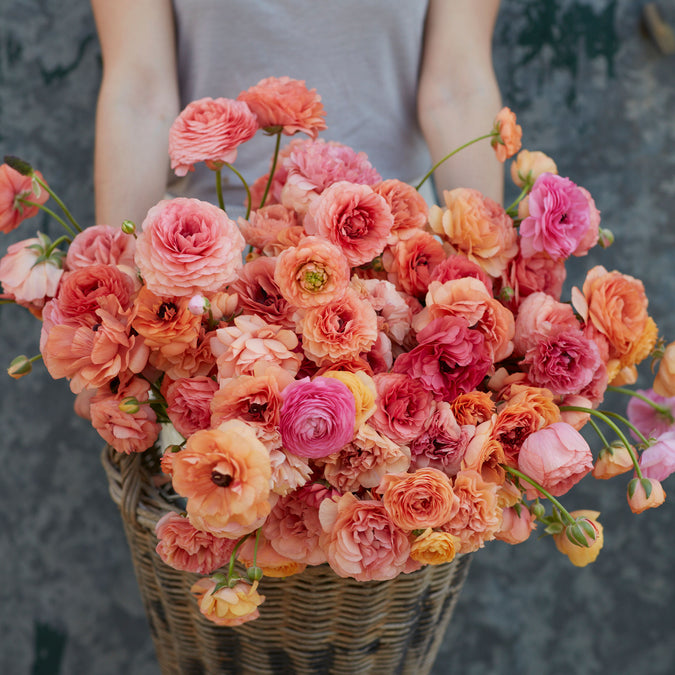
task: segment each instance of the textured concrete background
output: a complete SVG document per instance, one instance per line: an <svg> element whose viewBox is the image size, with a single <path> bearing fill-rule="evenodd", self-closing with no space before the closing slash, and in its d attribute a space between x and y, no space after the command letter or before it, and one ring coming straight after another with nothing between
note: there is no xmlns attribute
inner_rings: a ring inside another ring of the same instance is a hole
<svg viewBox="0 0 675 675"><path fill-rule="evenodd" d="M675 57L662 56L639 26L642 3L631 0L503 0L496 33L496 62L505 102L517 112L527 148L544 150L556 159L561 172L589 189L618 240L614 248L581 260L575 267L576 279L594 263L643 278L656 322L671 339L675 336L674 299L675 205ZM15 383L7 377L0 388L0 493L4 510L0 532L0 672L10 675L45 674L154 675L158 672L117 511L109 498L98 455L101 443L96 434L72 413L72 398L65 382L52 382L39 366L34 374ZM580 570L572 567L547 539L512 548L496 541L477 554L435 670L435 675L636 673L653 675L675 673L674 630L674 503L636 517L627 510L622 479L600 484L587 480L565 500L570 508L597 508L605 525L605 548L596 564ZM20 154L39 168L84 224L92 224L92 165L93 113L100 71L100 53L88 4L80 0L0 0L0 154ZM0 361L37 352L38 326L31 316L15 307L0 306ZM2 246L32 235L36 227L57 233L39 217L5 238ZM674 3L662 2L663 15L675 25Z"/></svg>

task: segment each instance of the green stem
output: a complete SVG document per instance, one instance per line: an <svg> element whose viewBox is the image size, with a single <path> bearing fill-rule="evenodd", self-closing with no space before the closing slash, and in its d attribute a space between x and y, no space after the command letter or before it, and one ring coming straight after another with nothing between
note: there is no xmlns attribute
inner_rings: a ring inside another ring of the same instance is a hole
<svg viewBox="0 0 675 675"><path fill-rule="evenodd" d="M609 444L606 438L600 429L597 423L592 419L589 419L589 423L595 431L599 437L604 447L609 447Z"/></svg>
<svg viewBox="0 0 675 675"><path fill-rule="evenodd" d="M527 183L523 188L519 195L509 207L505 209L506 213L511 216L517 214L517 210L514 214L512 212L524 197L527 195L531 188L531 184Z"/></svg>
<svg viewBox="0 0 675 675"><path fill-rule="evenodd" d="M524 480L533 486L553 504L558 508L568 522L568 524L572 524L576 522L574 518L570 514L555 497L554 497L539 484L536 481L520 471L507 465L501 465L507 472Z"/></svg>
<svg viewBox="0 0 675 675"><path fill-rule="evenodd" d="M253 566L253 567L257 567L257 554L259 543L261 532L261 528L256 529L256 535L254 547Z"/></svg>
<svg viewBox="0 0 675 675"><path fill-rule="evenodd" d="M43 189L47 191L48 193L60 207L68 219L78 232L82 232L82 229L60 198L56 194L46 183L37 176L37 174L33 174L33 177Z"/></svg>
<svg viewBox="0 0 675 675"><path fill-rule="evenodd" d="M228 583L233 576L236 559L239 550L245 541L250 537L251 533L248 533L239 540L232 552L228 569L227 578Z"/></svg>
<svg viewBox="0 0 675 675"><path fill-rule="evenodd" d="M246 191L247 197L247 209L245 218L248 219L251 211L252 205L252 199L250 189L246 181L241 174L232 164L226 163L226 166L232 170L238 177L241 181Z"/></svg>
<svg viewBox="0 0 675 675"><path fill-rule="evenodd" d="M223 198L221 169L219 168L215 170L216 182L216 190L218 202L219 207L224 211L225 211L224 199Z"/></svg>
<svg viewBox="0 0 675 675"><path fill-rule="evenodd" d="M419 191L422 186L439 166L456 154L460 151L473 144L487 138L491 138L499 134L499 132L494 130L489 133L478 137L460 146L445 156L435 164L431 168L414 188Z"/></svg>
<svg viewBox="0 0 675 675"><path fill-rule="evenodd" d="M58 245L65 242L71 243L71 239L68 236L64 235L55 240L48 248L45 253L48 258L58 246Z"/></svg>
<svg viewBox="0 0 675 675"><path fill-rule="evenodd" d="M611 411L603 410L602 413L620 421L632 431L645 445L649 445L649 440L629 421L622 416L616 413Z"/></svg>
<svg viewBox="0 0 675 675"><path fill-rule="evenodd" d="M611 391L631 396L637 398L646 403L656 410L661 415L665 417L671 424L675 422L672 412L669 408L650 399L646 396L636 391L627 388L607 386L607 391Z"/></svg>
<svg viewBox="0 0 675 675"><path fill-rule="evenodd" d="M270 171L269 176L261 202L259 208L262 208L264 205L273 181L274 175L276 168L280 146L281 140L281 129L276 135L276 140L272 164Z"/></svg>
<svg viewBox="0 0 675 675"><path fill-rule="evenodd" d="M571 411L584 412L597 417L607 424L617 435L626 448L630 456L637 475L641 479L643 478L636 455L631 445L619 427L606 415L599 411L579 406L560 406L560 411Z"/></svg>
<svg viewBox="0 0 675 675"><path fill-rule="evenodd" d="M76 234L61 217L56 214L55 212L41 204L22 198L17 199L20 203L30 207L35 207L43 211L60 223L70 236L74 238Z"/></svg>

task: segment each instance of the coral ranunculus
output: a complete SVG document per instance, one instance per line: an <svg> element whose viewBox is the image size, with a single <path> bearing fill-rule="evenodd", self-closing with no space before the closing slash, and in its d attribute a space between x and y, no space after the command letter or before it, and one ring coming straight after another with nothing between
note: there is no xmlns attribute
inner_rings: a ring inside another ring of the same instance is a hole
<svg viewBox="0 0 675 675"><path fill-rule="evenodd" d="M495 127L498 131L498 135L492 139L491 143L497 158L502 163L508 158L516 154L521 147L522 130L521 126L516 123L516 115L507 107L503 107L496 116L495 121Z"/></svg>
<svg viewBox="0 0 675 675"><path fill-rule="evenodd" d="M40 209L36 206L25 205L21 200L26 200L41 205L49 199L49 194L42 189L38 193L34 191L33 181L32 177L23 175L7 164L1 164L0 169L0 232L8 233L16 228L23 220L35 216ZM43 181L42 175L36 170L35 174Z"/></svg>

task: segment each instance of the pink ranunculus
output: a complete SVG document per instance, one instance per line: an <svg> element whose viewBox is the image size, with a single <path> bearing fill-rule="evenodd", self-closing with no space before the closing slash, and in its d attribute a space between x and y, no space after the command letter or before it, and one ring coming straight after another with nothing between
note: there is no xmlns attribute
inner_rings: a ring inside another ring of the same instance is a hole
<svg viewBox="0 0 675 675"><path fill-rule="evenodd" d="M317 234L329 240L341 249L351 266L366 264L382 253L394 223L393 215L385 199L373 191L369 186L345 181L340 181L328 187L312 205L304 224L309 234Z"/></svg>
<svg viewBox="0 0 675 675"><path fill-rule="evenodd" d="M8 233L16 228L23 220L35 216L40 209L36 206L28 206L21 203L22 199L41 205L49 199L49 194L41 188L38 195L33 190L33 180L31 176L25 176L6 164L1 164L0 169L0 232ZM35 170L35 175L43 180L41 173Z"/></svg>
<svg viewBox="0 0 675 675"><path fill-rule="evenodd" d="M520 253L510 262L501 280L501 288L510 288L514 294L512 300L506 303L510 308L518 307L524 298L536 292L540 291L550 296L556 300L560 299L567 272L564 260L555 260L546 253L542 252L526 258Z"/></svg>
<svg viewBox="0 0 675 675"><path fill-rule="evenodd" d="M108 225L97 225L86 228L76 235L69 247L66 258L67 269L72 270L96 264L117 265L127 268L134 268L135 238L119 229Z"/></svg>
<svg viewBox="0 0 675 675"><path fill-rule="evenodd" d="M513 545L521 543L527 540L537 524L530 511L526 508L521 506L518 510L513 507L505 508L503 511L501 528L496 532L495 537L497 539Z"/></svg>
<svg viewBox="0 0 675 675"><path fill-rule="evenodd" d="M378 373L373 378L377 389L376 410L371 418L370 423L375 429L388 438L400 444L407 444L420 434L430 414L433 400L432 393L417 380L412 378L406 373Z"/></svg>
<svg viewBox="0 0 675 675"><path fill-rule="evenodd" d="M170 200L163 200L150 209L142 225L142 230L136 241L135 260L145 284L151 291L161 296L190 296L196 293L220 291L229 283L235 280L243 264L242 258L245 242L236 225L222 210L212 204L195 199L179 198Z"/></svg>
<svg viewBox="0 0 675 675"><path fill-rule="evenodd" d="M590 207L587 198L578 186L568 179L554 174L544 173L535 182L529 196L528 206L530 215L523 219L520 226L521 250L524 256L530 256L537 252L545 251L555 260L567 258L576 251L590 228Z"/></svg>
<svg viewBox="0 0 675 675"><path fill-rule="evenodd" d="M631 396L627 406L627 413L628 419L644 436L659 436L664 433L675 429L675 397L664 397L651 390L636 390L636 393L646 397L655 403L664 407L666 411L659 411L648 403L636 397Z"/></svg>
<svg viewBox="0 0 675 675"><path fill-rule="evenodd" d="M205 575L211 573L227 564L236 545L238 540L216 537L210 533L196 529L187 518L175 512L168 512L156 523L155 530L158 541L156 552L166 564L178 570Z"/></svg>
<svg viewBox="0 0 675 675"><path fill-rule="evenodd" d="M309 90L304 81L293 79L285 76L265 78L252 87L240 93L237 100L245 102L257 117L259 126L264 129L271 130L280 127L286 136L301 132L315 139L320 131L327 127L324 120L325 112L321 100L315 89Z"/></svg>
<svg viewBox="0 0 675 675"><path fill-rule="evenodd" d="M245 102L222 98L214 99L207 97L189 103L172 124L169 134L169 153L172 168L178 176L185 176L188 171L194 170L194 164L203 161L216 168L223 163L231 163L235 161L238 147L253 137L259 127L257 118Z"/></svg>
<svg viewBox="0 0 675 675"><path fill-rule="evenodd" d="M63 273L62 267L57 257L50 260L39 260L42 251L30 247L37 246L43 246L43 242L38 238L31 238L13 244L8 247L7 252L0 260L0 284L5 293L9 294L17 303L38 310L44 306L45 302L55 296Z"/></svg>
<svg viewBox="0 0 675 675"><path fill-rule="evenodd" d="M383 580L392 579L402 572L406 567L410 553L410 542L407 534L395 526L381 501L369 499L360 500L352 493L348 493L338 498L323 500L319 508L319 515L324 534L322 541L329 565L335 573L342 577L351 577L359 581Z"/></svg>
<svg viewBox="0 0 675 675"><path fill-rule="evenodd" d="M468 322L463 317L453 316L443 316L433 320L417 335L418 345L409 352L400 354L394 363L393 372L410 374L439 398L451 402L457 395L471 391L478 386L492 366L492 358L482 333L469 327Z"/></svg>
<svg viewBox="0 0 675 675"><path fill-rule="evenodd" d="M563 495L593 469L593 457L587 442L579 432L566 423L559 422L551 424L529 435L522 444L518 458L518 469L537 482L554 496ZM528 498L536 496L537 490L528 488Z"/></svg>
<svg viewBox="0 0 675 675"><path fill-rule="evenodd" d="M438 281L443 284L447 281L469 277L475 278L483 282L488 292L492 295L493 291L492 280L484 270L479 265L463 255L459 254L451 254L438 264L431 272L430 277L430 281Z"/></svg>
<svg viewBox="0 0 675 675"><path fill-rule="evenodd" d="M581 393L591 384L598 371L607 371L595 342L586 338L579 328L564 330L539 341L526 352L522 362L528 369L528 378L535 386L545 388L560 396Z"/></svg>
<svg viewBox="0 0 675 675"><path fill-rule="evenodd" d="M279 234L283 231L291 227L297 226L297 214L280 204L270 204L251 213L248 220L240 217L238 221L239 228L247 243L253 247L261 250L277 241Z"/></svg>
<svg viewBox="0 0 675 675"><path fill-rule="evenodd" d="M669 430L657 436L654 443L644 450L640 458L640 468L645 477L655 479L659 481L663 480L675 472L675 430Z"/></svg>
<svg viewBox="0 0 675 675"><path fill-rule="evenodd" d="M176 430L186 438L198 430L210 428L211 412L210 405L213 397L218 388L217 382L208 377L201 376L192 378L182 378L170 384L166 391L167 413Z"/></svg>
<svg viewBox="0 0 675 675"><path fill-rule="evenodd" d="M290 452L303 457L324 457L337 451L352 440L354 433L356 409L354 396L347 386L336 378L318 377L311 381L307 378L296 381L284 389L279 427L284 447Z"/></svg>
<svg viewBox="0 0 675 675"><path fill-rule="evenodd" d="M582 187L578 186L581 191L584 195L589 205L590 221L589 227L586 233L573 253L576 256L582 256L587 254L590 249L597 244L599 237L599 226L601 219L600 212L597 208L594 200L589 191Z"/></svg>

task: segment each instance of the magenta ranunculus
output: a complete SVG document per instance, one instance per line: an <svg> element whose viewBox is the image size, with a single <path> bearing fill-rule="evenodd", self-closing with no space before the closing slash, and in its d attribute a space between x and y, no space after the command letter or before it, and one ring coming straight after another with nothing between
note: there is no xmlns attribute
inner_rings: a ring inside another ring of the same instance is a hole
<svg viewBox="0 0 675 675"><path fill-rule="evenodd" d="M323 457L338 451L353 439L356 413L354 396L347 386L337 379L319 376L312 380L304 378L289 385L283 392L284 401L281 410L279 427L284 448L297 456L316 458Z"/></svg>
<svg viewBox="0 0 675 675"><path fill-rule="evenodd" d="M483 379L492 365L491 352L482 333L469 327L467 320L458 316L442 316L431 321L417 335L418 345L409 352L401 354L395 361L392 371L398 373L405 373L418 380L429 390L443 400L452 401L460 394L474 390Z"/></svg>
<svg viewBox="0 0 675 675"><path fill-rule="evenodd" d="M675 430L670 430L663 433L658 436L653 444L644 451L640 458L640 467L645 477L662 481L673 473L675 473Z"/></svg>
<svg viewBox="0 0 675 675"><path fill-rule="evenodd" d="M637 390L636 393L646 397L655 403L664 407L663 411L658 410L648 403L636 397L631 397L627 407L628 420L645 436L658 436L670 430L675 430L675 397L665 397L655 393L652 389L647 390Z"/></svg>
<svg viewBox="0 0 675 675"><path fill-rule="evenodd" d="M582 190L569 179L554 174L544 173L535 182L528 199L529 216L523 219L519 228L522 254L528 257L545 250L554 260L567 258L576 251L591 225L591 215L589 202Z"/></svg>

